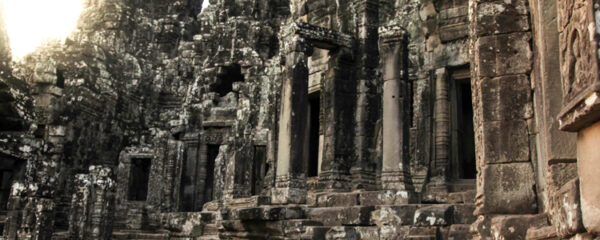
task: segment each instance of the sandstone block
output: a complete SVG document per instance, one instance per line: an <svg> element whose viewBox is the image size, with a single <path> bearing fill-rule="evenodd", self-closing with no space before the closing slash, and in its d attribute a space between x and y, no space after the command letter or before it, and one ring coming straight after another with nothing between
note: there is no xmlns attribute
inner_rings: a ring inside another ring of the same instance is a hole
<svg viewBox="0 0 600 240"><path fill-rule="evenodd" d="M556 202L559 208L557 213L553 215L554 220L553 222L556 227L556 231L560 237L564 238L572 236L578 233L585 232L583 224L580 201L579 200L579 183L578 179L574 179L563 186L557 194Z"/></svg>
<svg viewBox="0 0 600 240"><path fill-rule="evenodd" d="M482 112L483 121L497 121L517 119L527 119L532 117L533 113L531 84L528 76L524 74L520 74L518 75L503 76L490 79L486 78L482 80L480 89L482 100Z"/></svg>
<svg viewBox="0 0 600 240"><path fill-rule="evenodd" d="M444 226L451 225L453 222L454 207L451 205L435 205L421 208L416 211L414 217L414 226Z"/></svg>
<svg viewBox="0 0 600 240"><path fill-rule="evenodd" d="M371 221L379 227L384 226L391 226L412 225L415 212L420 205L401 205L399 206L378 206L376 210L371 213Z"/></svg>
<svg viewBox="0 0 600 240"><path fill-rule="evenodd" d="M487 164L519 162L529 162L530 156L529 139L527 122L522 120L515 120L513 121L504 121L484 122L482 135L483 141L483 145L479 154L483 156L483 161Z"/></svg>
<svg viewBox="0 0 600 240"><path fill-rule="evenodd" d="M531 37L531 33L514 33L498 36L488 36L479 38L475 43L479 53L475 55L475 60L479 66L477 74L480 77L487 77L492 78L498 76L517 74L526 74L530 72L532 68L531 64L533 55L530 45Z"/></svg>
<svg viewBox="0 0 600 240"><path fill-rule="evenodd" d="M307 210L307 217L310 219L322 222L326 226L353 225L373 225L371 222L371 214L376 208L372 206L357 206L355 207L338 207L318 208L314 208Z"/></svg>
<svg viewBox="0 0 600 240"><path fill-rule="evenodd" d="M502 1L482 1L478 4L475 16L477 22L475 30L478 36L482 36L496 34L502 34L506 33L527 31L530 29L529 24L528 6L527 1L519 0L517 1L512 1L508 2Z"/></svg>
<svg viewBox="0 0 600 240"><path fill-rule="evenodd" d="M546 226L548 223L547 218L545 214L540 214L538 215L506 215L493 217L491 220L491 234L497 239L525 239L526 235L528 229L532 227L539 227Z"/></svg>
<svg viewBox="0 0 600 240"><path fill-rule="evenodd" d="M489 164L484 166L481 170L481 177L477 184L476 215L487 214L513 214L534 213L537 211L536 202L536 196L534 190L534 183L533 168L528 161L523 163L497 164Z"/></svg>

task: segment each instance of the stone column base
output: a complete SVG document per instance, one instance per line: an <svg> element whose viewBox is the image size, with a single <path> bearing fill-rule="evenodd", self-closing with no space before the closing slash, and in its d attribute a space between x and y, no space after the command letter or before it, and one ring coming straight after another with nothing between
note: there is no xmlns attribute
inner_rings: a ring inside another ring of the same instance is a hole
<svg viewBox="0 0 600 240"><path fill-rule="evenodd" d="M272 198L271 202L274 204L302 204L306 203L307 197L306 178L303 176L299 176L291 177L288 175L284 176L277 176L275 187L272 191Z"/></svg>
<svg viewBox="0 0 600 240"><path fill-rule="evenodd" d="M402 171L382 171L381 175L381 179L382 189L388 190L404 190L408 192L414 192L414 189L412 185L407 183L405 179L405 173Z"/></svg>
<svg viewBox="0 0 600 240"><path fill-rule="evenodd" d="M377 189L376 175L375 175L374 171L369 171L362 169L357 168L353 168L352 170L351 168L352 184L352 189L355 190L359 189L362 190L372 191Z"/></svg>
<svg viewBox="0 0 600 240"><path fill-rule="evenodd" d="M352 187L350 177L349 175L346 175L339 172L331 171L326 172L321 172L318 178L317 189L332 192L343 192L350 191Z"/></svg>

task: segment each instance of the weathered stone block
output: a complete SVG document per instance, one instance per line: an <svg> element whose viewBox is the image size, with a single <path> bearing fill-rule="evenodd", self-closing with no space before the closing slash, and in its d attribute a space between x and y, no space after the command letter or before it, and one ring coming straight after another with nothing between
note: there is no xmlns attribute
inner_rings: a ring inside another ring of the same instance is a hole
<svg viewBox="0 0 600 240"><path fill-rule="evenodd" d="M467 240L472 239L472 235L470 232L470 225L466 224L453 224L455 225L451 225L448 234L447 239L450 240Z"/></svg>
<svg viewBox="0 0 600 240"><path fill-rule="evenodd" d="M416 202L415 195L410 193L406 191L398 191L388 190L386 191L382 191L364 192L360 193L359 199L360 205L365 206L388 205L399 205L408 204Z"/></svg>
<svg viewBox="0 0 600 240"><path fill-rule="evenodd" d="M453 214L454 216L454 207L451 205L435 205L421 208L416 211L414 217L414 224L412 225L419 226L447 226L452 224L454 219Z"/></svg>
<svg viewBox="0 0 600 240"><path fill-rule="evenodd" d="M558 205L558 211L553 216L554 222L558 236L564 238L569 237L578 233L585 232L585 229L583 225L581 207L579 199L579 179L574 179L562 187L557 194L556 198L556 202Z"/></svg>
<svg viewBox="0 0 600 240"><path fill-rule="evenodd" d="M474 215L475 205L473 204L457 204L453 206L454 212L453 214L454 218L453 223L456 224L470 224L476 221L476 216Z"/></svg>
<svg viewBox="0 0 600 240"><path fill-rule="evenodd" d="M351 206L358 205L359 201L359 194L357 193L328 193L326 194L321 194L317 196L317 206L320 207L332 207Z"/></svg>
<svg viewBox="0 0 600 240"><path fill-rule="evenodd" d="M379 231L377 227L332 227L327 233L325 239L330 240L346 240L346 239L350 240L371 239L379 239Z"/></svg>
<svg viewBox="0 0 600 240"><path fill-rule="evenodd" d="M378 226L390 226L413 225L415 212L420 205L401 205L399 206L378 206L376 210L371 213L371 221Z"/></svg>
<svg viewBox="0 0 600 240"><path fill-rule="evenodd" d="M534 183L533 168L528 161L523 163L497 164L489 164L484 166L481 170L481 176L478 182L477 189L476 210L475 215L488 214L514 214L533 213L537 211L536 202L536 196L534 190Z"/></svg>
<svg viewBox="0 0 600 240"><path fill-rule="evenodd" d="M383 226L381 227L380 228L380 240L392 240L403 239L407 236L411 226Z"/></svg>
<svg viewBox="0 0 600 240"><path fill-rule="evenodd" d="M539 227L546 226L548 223L547 218L545 214L541 214L537 215L512 215L496 216L491 219L491 232L492 236L496 239L525 239L526 235L528 229L532 227Z"/></svg>
<svg viewBox="0 0 600 240"><path fill-rule="evenodd" d="M358 206L354 207L339 207L317 208L312 208L307 211L307 218L318 221L323 222L323 224L328 226L351 225L362 225L364 226L373 225L371 222L371 214L376 208L372 206Z"/></svg>
<svg viewBox="0 0 600 240"><path fill-rule="evenodd" d="M477 90L481 91L482 103L482 112L483 121L498 121L518 119L527 119L533 117L532 95L531 84L527 75L521 74L517 75L502 76L490 79L486 78L482 80L481 87Z"/></svg>
<svg viewBox="0 0 600 240"><path fill-rule="evenodd" d="M482 1L478 4L475 16L477 22L475 32L477 36L483 36L495 34L499 34L528 31L530 28L529 23L528 6L527 1L521 0L508 2L500 1Z"/></svg>
<svg viewBox="0 0 600 240"><path fill-rule="evenodd" d="M530 45L531 37L531 33L512 33L512 34L488 36L479 38L475 44L479 54L475 54L475 60L479 66L477 74L480 77L487 77L492 78L498 76L517 74L526 74L530 72L532 68L532 60L533 54Z"/></svg>
<svg viewBox="0 0 600 240"><path fill-rule="evenodd" d="M485 164L509 163L514 162L530 162L530 150L528 128L527 122L522 120L515 120L513 121L504 121L484 122L482 130L483 145L478 147L480 152L477 154L481 155Z"/></svg>

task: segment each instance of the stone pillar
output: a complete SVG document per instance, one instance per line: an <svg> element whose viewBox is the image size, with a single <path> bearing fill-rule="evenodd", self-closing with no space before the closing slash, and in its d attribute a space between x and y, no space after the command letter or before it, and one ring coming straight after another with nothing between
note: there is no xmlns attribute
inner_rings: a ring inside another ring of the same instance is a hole
<svg viewBox="0 0 600 240"><path fill-rule="evenodd" d="M352 189L361 189L374 190L376 187L376 164L372 153L376 146L376 142L372 140L376 137L376 124L379 117L379 112L381 101L378 95L377 88L377 75L376 70L379 66L379 53L377 48L379 39L378 31L379 21L378 17L379 9L378 1L372 0L359 0L354 2L354 6L360 19L358 29L358 54L356 55L357 63L356 69L359 69L356 74L357 83L355 142L355 149L356 161L351 168L352 184Z"/></svg>
<svg viewBox="0 0 600 240"><path fill-rule="evenodd" d="M112 232L112 224L114 211L115 187L112 171L109 167L97 166L90 166L88 174L79 174L75 176L75 191L72 202L72 210L69 223L70 228L69 232L72 238L79 239L110 239Z"/></svg>
<svg viewBox="0 0 600 240"><path fill-rule="evenodd" d="M446 69L444 68L436 70L434 116L434 158L431 171L430 183L428 183L424 200L443 202L447 196L448 191L447 187L448 173L448 167L450 155L450 112L449 89L449 81Z"/></svg>
<svg viewBox="0 0 600 240"><path fill-rule="evenodd" d="M475 215L480 216L471 228L478 230L475 239L490 239L489 230L494 221L488 221L496 215L507 214L518 214L511 217L520 219L521 223L527 224L526 214L532 214L538 211L532 160L535 149L534 135L536 131L532 112L533 104L530 76L533 63L533 53L531 49L531 30L529 22L528 0L519 0L508 2L470 0L469 8L471 60L472 88L477 169L477 187ZM509 239L503 232L494 238L503 237ZM492 11L488 9L502 9L502 11Z"/></svg>
<svg viewBox="0 0 600 240"><path fill-rule="evenodd" d="M598 149L600 142L600 83L598 65L598 35L600 31L596 25L598 21L597 16L598 9L594 5L597 1L574 0L576 1L558 1L558 21L560 53L561 76L563 92L563 108L559 116L560 129L564 131L577 132L577 164L580 188L580 199L583 224L586 230L595 234L600 234L600 194L598 169L600 165L600 157Z"/></svg>
<svg viewBox="0 0 600 240"><path fill-rule="evenodd" d="M291 40L286 43L284 51L285 65L283 71L283 80L281 102L281 107L279 121L279 129L276 180L275 187L272 193L272 202L277 204L294 203L306 203L306 172L303 160L304 160L303 153L305 137L305 130L307 126L306 118L308 101L308 56L312 55L312 47L308 41L298 36L294 36Z"/></svg>
<svg viewBox="0 0 600 240"><path fill-rule="evenodd" d="M352 70L352 57L351 50L346 48L335 49L330 51L331 58L328 76L323 83L323 97L322 101L324 137L322 154L323 154L322 160L320 164L319 181L318 188L322 190L331 191L348 191L351 189L350 170L349 168L352 164L352 154L355 147L353 140L354 130L354 114L353 112L356 95Z"/></svg>
<svg viewBox="0 0 600 240"><path fill-rule="evenodd" d="M409 165L409 141L409 109L410 105L408 83L406 77L406 45L404 32L400 30L388 31L389 34L382 36L382 42L381 46L383 73L383 156L381 179L383 190L395 192L396 193L391 195L402 196L393 204L400 204L409 202L413 193L413 189L408 175Z"/></svg>

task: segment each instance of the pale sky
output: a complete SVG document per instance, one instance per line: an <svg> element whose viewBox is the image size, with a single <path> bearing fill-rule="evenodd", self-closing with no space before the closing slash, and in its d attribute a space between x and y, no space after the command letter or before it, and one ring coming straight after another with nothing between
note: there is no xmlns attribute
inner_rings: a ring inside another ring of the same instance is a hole
<svg viewBox="0 0 600 240"><path fill-rule="evenodd" d="M21 58L28 53L32 52L36 47L40 46L43 41L50 39L56 39L63 40L75 29L78 19L83 7L83 0L3 0L5 22L10 41L13 57Z"/></svg>
<svg viewBox="0 0 600 240"><path fill-rule="evenodd" d="M18 59L23 57L34 50L46 40L53 39L63 40L76 28L76 24L83 7L83 0L1 0L3 4L4 16L13 56ZM203 5L203 9L209 5L209 0L204 0Z"/></svg>

